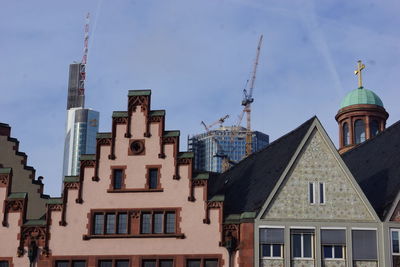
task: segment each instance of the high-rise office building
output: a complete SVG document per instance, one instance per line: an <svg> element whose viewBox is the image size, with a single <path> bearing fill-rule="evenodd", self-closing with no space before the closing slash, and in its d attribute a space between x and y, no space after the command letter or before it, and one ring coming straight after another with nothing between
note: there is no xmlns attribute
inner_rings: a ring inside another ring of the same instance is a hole
<svg viewBox="0 0 400 267"><path fill-rule="evenodd" d="M99 124L99 112L90 109L84 108L85 97L84 92L85 70L85 65L81 63L75 63L70 65L69 72L68 97L67 104L67 113L66 130L63 167L63 176L74 176L79 174L80 166L79 157L83 154L94 154L96 147L96 133L98 132Z"/></svg>
<svg viewBox="0 0 400 267"><path fill-rule="evenodd" d="M224 157L234 164L238 162L244 158L246 153L246 129L242 127L226 127L224 126L212 131L192 136L188 138L188 150L194 152L195 156L195 160L194 164L195 170L202 171L223 172L223 159ZM269 144L269 135L254 130L252 133L252 151L253 153L260 150Z"/></svg>

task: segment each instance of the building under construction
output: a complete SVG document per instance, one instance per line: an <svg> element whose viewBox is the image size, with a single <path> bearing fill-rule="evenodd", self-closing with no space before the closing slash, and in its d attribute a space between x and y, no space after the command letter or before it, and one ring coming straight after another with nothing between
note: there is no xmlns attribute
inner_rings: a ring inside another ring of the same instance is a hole
<svg viewBox="0 0 400 267"><path fill-rule="evenodd" d="M243 159L246 155L246 136L247 130L243 127L236 127L234 126L230 127L222 126L215 130L211 130L207 132L189 137L188 140L188 150L194 152L195 155L194 166L196 170L201 171L224 172L224 162L228 163L231 166ZM269 137L267 134L257 131L251 131L252 141L252 151L253 153L260 150L269 144Z"/></svg>

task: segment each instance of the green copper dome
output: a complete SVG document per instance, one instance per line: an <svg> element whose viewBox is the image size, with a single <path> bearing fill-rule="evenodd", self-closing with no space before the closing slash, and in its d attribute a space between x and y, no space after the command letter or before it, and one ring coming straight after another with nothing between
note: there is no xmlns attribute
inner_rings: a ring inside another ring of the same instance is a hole
<svg viewBox="0 0 400 267"><path fill-rule="evenodd" d="M377 105L383 107L383 103L379 97L375 93L370 90L369 90L362 87L359 88L354 90L348 93L342 101L340 105L340 109L344 108L348 106L360 104L370 104Z"/></svg>

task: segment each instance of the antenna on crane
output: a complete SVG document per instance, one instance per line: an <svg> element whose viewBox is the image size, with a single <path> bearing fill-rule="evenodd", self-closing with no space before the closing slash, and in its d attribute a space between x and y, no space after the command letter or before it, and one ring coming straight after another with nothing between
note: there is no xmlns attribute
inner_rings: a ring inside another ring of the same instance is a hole
<svg viewBox="0 0 400 267"><path fill-rule="evenodd" d="M78 89L79 95L84 95L84 82L86 78L86 68L88 51L89 31L89 25L90 17L90 13L88 12L86 16L86 20L84 30L84 48L83 55L80 67L80 78L79 91Z"/></svg>
<svg viewBox="0 0 400 267"><path fill-rule="evenodd" d="M255 101L254 100L253 96L252 96L255 84L256 77L256 73L258 65L259 57L263 38L262 34L259 39L259 42L257 48L256 57L254 63L250 81L250 86L248 91L247 88L247 82L245 88L243 91L244 96L242 102L242 106L244 106L244 108L241 116L242 118L245 112L246 114L247 119L246 136L246 156L249 156L252 152L252 144L251 121L251 103Z"/></svg>

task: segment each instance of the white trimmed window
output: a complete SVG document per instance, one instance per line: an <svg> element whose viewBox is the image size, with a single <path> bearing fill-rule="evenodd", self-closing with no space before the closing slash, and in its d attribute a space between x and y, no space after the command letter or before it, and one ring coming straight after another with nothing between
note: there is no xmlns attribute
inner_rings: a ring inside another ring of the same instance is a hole
<svg viewBox="0 0 400 267"><path fill-rule="evenodd" d="M261 258L278 259L284 258L283 257L284 231L284 228L260 228L259 232L260 236L260 254Z"/></svg>
<svg viewBox="0 0 400 267"><path fill-rule="evenodd" d="M291 234L292 246L292 258L313 259L314 241L314 230L310 230L304 229L306 230L292 230Z"/></svg>
<svg viewBox="0 0 400 267"><path fill-rule="evenodd" d="M391 229L391 242L392 254L395 255L400 255L399 236L400 238L400 229Z"/></svg>
<svg viewBox="0 0 400 267"><path fill-rule="evenodd" d="M321 239L323 258L326 259L344 259L345 257L346 234L346 231L343 229L322 229L321 232Z"/></svg>
<svg viewBox="0 0 400 267"><path fill-rule="evenodd" d="M318 182L309 182L308 187L308 195L309 203L312 204L317 204L317 203L321 204L325 204L326 199L325 196L325 183L321 182L317 183ZM318 195L318 199L317 197Z"/></svg>
<svg viewBox="0 0 400 267"><path fill-rule="evenodd" d="M316 203L315 200L316 202L315 195L315 182L310 182L309 185L309 202L310 204L314 204Z"/></svg>

